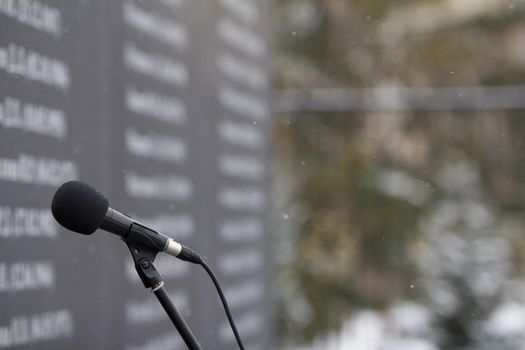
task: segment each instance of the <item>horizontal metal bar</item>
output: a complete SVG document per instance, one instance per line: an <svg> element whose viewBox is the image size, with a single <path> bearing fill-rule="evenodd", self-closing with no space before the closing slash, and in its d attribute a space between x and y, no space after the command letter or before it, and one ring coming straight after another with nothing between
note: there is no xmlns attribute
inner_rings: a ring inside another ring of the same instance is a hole
<svg viewBox="0 0 525 350"><path fill-rule="evenodd" d="M469 86L426 88L393 86L357 89L324 89L302 90L281 90L276 92L274 98L275 111L292 113L303 112L368 111L450 111L473 110L496 110L525 109L525 85L508 85L506 86Z"/></svg>

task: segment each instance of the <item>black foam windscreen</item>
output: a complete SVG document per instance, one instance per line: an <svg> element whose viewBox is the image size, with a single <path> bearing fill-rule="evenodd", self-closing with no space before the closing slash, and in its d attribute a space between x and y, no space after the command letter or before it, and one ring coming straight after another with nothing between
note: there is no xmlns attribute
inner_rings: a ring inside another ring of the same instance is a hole
<svg viewBox="0 0 525 350"><path fill-rule="evenodd" d="M87 235L91 234L101 225L109 206L109 202L107 198L97 190L82 182L78 181L69 181L60 186L57 190L52 200L51 208L53 216L61 225L70 230L79 233Z"/></svg>

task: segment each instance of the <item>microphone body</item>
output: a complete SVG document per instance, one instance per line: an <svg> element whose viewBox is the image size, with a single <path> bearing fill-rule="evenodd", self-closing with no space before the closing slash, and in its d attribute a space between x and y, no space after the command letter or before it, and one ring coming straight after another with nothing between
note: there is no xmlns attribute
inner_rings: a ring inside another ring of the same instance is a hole
<svg viewBox="0 0 525 350"><path fill-rule="evenodd" d="M199 255L189 248L135 220L110 207L107 198L98 191L90 186L79 181L69 181L58 188L53 198L51 207L53 215L60 224L69 230L89 236L99 228L119 236L125 241L149 247L159 252L163 252L183 260L195 263L199 263L203 260Z"/></svg>
<svg viewBox="0 0 525 350"><path fill-rule="evenodd" d="M153 230L145 225L140 223L112 208L109 207L102 222L99 227L101 229L120 236L125 241L129 241L143 245L153 247L160 251L164 252L175 257L184 258L185 256L180 256L182 252L183 248L190 249L186 247L163 234ZM131 231L133 225L140 228L133 231L133 234Z"/></svg>
<svg viewBox="0 0 525 350"><path fill-rule="evenodd" d="M128 232L131 226L135 221L129 217L115 210L110 207L108 207L107 211L103 220L99 227L101 229L120 236L125 236Z"/></svg>

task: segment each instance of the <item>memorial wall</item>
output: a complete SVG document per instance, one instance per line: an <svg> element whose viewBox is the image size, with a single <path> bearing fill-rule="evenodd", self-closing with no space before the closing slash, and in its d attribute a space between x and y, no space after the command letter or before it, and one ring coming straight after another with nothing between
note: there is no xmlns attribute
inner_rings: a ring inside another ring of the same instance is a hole
<svg viewBox="0 0 525 350"><path fill-rule="evenodd" d="M271 349L273 344L272 301L268 221L269 199L271 111L269 101L268 37L269 25L268 2L239 0L150 0L74 1L0 0L0 349L118 349L141 350L186 349L184 344L156 299L140 282L125 244L112 235L99 231L87 237L60 228L51 215L50 202L55 190L64 182L76 178L95 186L107 195L111 206L200 251L218 275L247 349ZM201 267L159 254L155 264L164 277L166 289L205 349L235 349L236 343L212 283Z"/></svg>

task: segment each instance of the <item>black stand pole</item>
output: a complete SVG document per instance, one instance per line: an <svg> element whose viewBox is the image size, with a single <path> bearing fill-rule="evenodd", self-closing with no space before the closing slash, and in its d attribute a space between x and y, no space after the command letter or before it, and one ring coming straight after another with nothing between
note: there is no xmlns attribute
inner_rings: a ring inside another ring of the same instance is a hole
<svg viewBox="0 0 525 350"><path fill-rule="evenodd" d="M174 306L163 286L164 284L162 277L153 264L153 262L158 252L149 247L127 241L124 239L132 255L137 272L145 287L154 292L156 296L186 344L189 350L203 350L182 316ZM131 230L135 229L133 226Z"/></svg>
<svg viewBox="0 0 525 350"><path fill-rule="evenodd" d="M191 331L189 327L185 321L182 316L174 306L169 297L163 286L154 292L163 307L171 320L180 334L189 349L193 350L194 349L201 350L200 344L196 340Z"/></svg>

